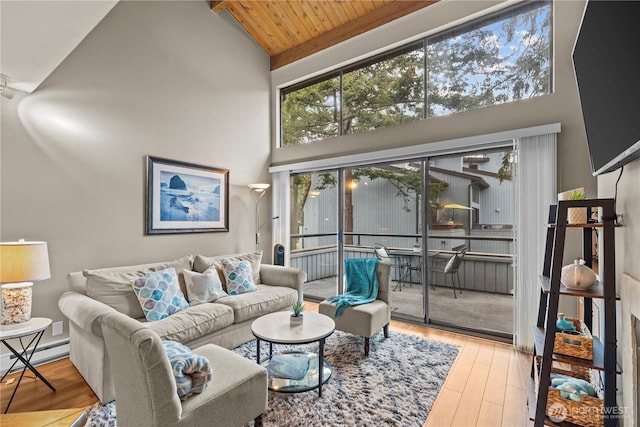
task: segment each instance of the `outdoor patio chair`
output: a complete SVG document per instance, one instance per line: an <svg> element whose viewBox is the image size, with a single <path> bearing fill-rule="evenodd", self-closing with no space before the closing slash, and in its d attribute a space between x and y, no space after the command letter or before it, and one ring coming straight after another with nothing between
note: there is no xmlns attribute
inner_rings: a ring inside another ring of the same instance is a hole
<svg viewBox="0 0 640 427"><path fill-rule="evenodd" d="M401 292L403 283L407 282L407 274L409 271L410 263L403 261L402 257L390 255L388 248L384 245L379 243L374 243L374 251L377 257L380 261L391 265L392 269L397 271L397 274L391 274L391 278L396 277L398 278L396 285L393 289L394 292L397 288Z"/></svg>
<svg viewBox="0 0 640 427"><path fill-rule="evenodd" d="M462 292L458 270L462 262L467 250L465 246L460 246L453 248L456 252L448 259L440 261L434 261L434 265L430 267L430 281L433 287L434 282L433 277L433 273L442 273L444 276L444 284L446 287L447 281L447 276L450 275L451 277L454 294L454 298L457 298L455 286L456 286L455 280L457 277L459 293L463 293Z"/></svg>

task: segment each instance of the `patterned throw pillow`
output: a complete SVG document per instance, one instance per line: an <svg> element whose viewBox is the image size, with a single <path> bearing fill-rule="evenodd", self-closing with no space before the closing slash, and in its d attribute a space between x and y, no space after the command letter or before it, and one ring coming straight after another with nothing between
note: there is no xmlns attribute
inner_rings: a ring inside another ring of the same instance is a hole
<svg viewBox="0 0 640 427"><path fill-rule="evenodd" d="M261 263L263 253L262 249L257 251L241 254L232 254L212 257L208 257L200 255L196 256L193 263L193 270L202 273L212 266L217 266L221 271L222 267L221 259L231 260L244 261L250 262L253 274L253 279L254 283L261 283L260 273ZM227 286L223 279L223 287Z"/></svg>
<svg viewBox="0 0 640 427"><path fill-rule="evenodd" d="M183 274L185 282L188 302L191 306L214 301L220 298L228 295L224 290L217 270L214 266L201 273L185 270Z"/></svg>
<svg viewBox="0 0 640 427"><path fill-rule="evenodd" d="M177 386L177 393L180 399L184 400L191 395L203 392L206 388L208 383L212 378L212 370L209 362L205 357L192 352L188 347L180 343L173 341L163 341L162 344L171 366Z"/></svg>
<svg viewBox="0 0 640 427"><path fill-rule="evenodd" d="M177 275L175 268L170 268L165 270L149 273L133 282L133 289L139 301L146 319L150 321L156 321L189 307L189 305L180 289Z"/></svg>
<svg viewBox="0 0 640 427"><path fill-rule="evenodd" d="M252 292L258 290L253 280L253 276L251 264L248 262L235 259L222 259L221 262L222 266L222 270L226 280L227 293L230 295L238 295L244 293Z"/></svg>

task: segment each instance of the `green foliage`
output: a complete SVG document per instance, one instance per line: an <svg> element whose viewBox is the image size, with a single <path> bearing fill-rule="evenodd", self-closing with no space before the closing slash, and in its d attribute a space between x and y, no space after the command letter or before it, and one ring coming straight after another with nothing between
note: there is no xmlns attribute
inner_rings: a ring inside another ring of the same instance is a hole
<svg viewBox="0 0 640 427"><path fill-rule="evenodd" d="M410 212L414 200L419 197L422 191L421 178L421 171L416 168L395 168L391 169L372 167L365 167L352 169L352 179L359 181L365 177L372 181L379 179L387 180L396 190L396 195L402 199L404 204L403 208L406 212ZM446 189L448 185L441 182L429 181L429 197L430 201L429 205L438 209L440 205L436 202ZM318 182L314 188L318 190L323 190L327 188L334 188L337 184L335 175L331 173L320 173Z"/></svg>
<svg viewBox="0 0 640 427"><path fill-rule="evenodd" d="M343 79L343 100L342 135L359 133L421 119L423 115L424 105L424 49L420 47L405 53L402 53L392 58L379 62L345 73Z"/></svg>
<svg viewBox="0 0 640 427"><path fill-rule="evenodd" d="M377 179L386 179L396 190L396 195L403 200L404 205L403 209L407 212L411 212L410 205L411 200L418 198L421 193L421 173L419 169L409 168L405 169L401 168L390 170L392 169L374 168L368 167L366 168L358 168L353 170L353 179L359 181L362 177L366 177L373 181Z"/></svg>
<svg viewBox="0 0 640 427"><path fill-rule="evenodd" d="M341 78L338 74L321 81L299 89L283 93L281 101L281 129L283 146L302 144L396 125L428 117L444 115L518 100L549 93L551 85L551 5L540 7L540 2L532 2L514 14L451 34L428 39L426 53L421 42L410 46L395 56L352 70L345 70ZM425 71L425 54L428 67Z"/></svg>
<svg viewBox="0 0 640 427"><path fill-rule="evenodd" d="M513 157L514 153L512 149L508 151L504 152L501 162L501 165L497 173L500 184L501 183L506 180L511 181L513 178Z"/></svg>
<svg viewBox="0 0 640 427"><path fill-rule="evenodd" d="M544 94L550 92L550 49L551 7L538 8L534 3L529 10L499 21L491 22L458 34L454 37L445 37L429 44L427 51L429 69L427 85L428 107L428 117L449 114L518 100Z"/></svg>
<svg viewBox="0 0 640 427"><path fill-rule="evenodd" d="M339 126L340 82L339 78L335 77L298 90L288 93L281 98L281 118L282 146L288 146L307 143L339 136Z"/></svg>
<svg viewBox="0 0 640 427"><path fill-rule="evenodd" d="M294 304L293 304L291 308L292 308L293 314L296 317L300 316L303 310L304 306L303 302L302 301L298 301Z"/></svg>
<svg viewBox="0 0 640 427"><path fill-rule="evenodd" d="M353 133L363 132L423 118L424 102L423 48L420 48L371 65L345 73L342 80L342 93L340 89L340 78L336 77L284 94L281 101L281 119L282 145L287 146L307 143Z"/></svg>
<svg viewBox="0 0 640 427"><path fill-rule="evenodd" d="M353 70L345 69L342 75L337 73L323 80L283 94L281 101L281 123L282 145L289 146L308 143L400 124L428 117L454 113L522 99L550 92L551 54L551 3L530 2L517 12L502 18L466 27L463 31L426 40L426 50L419 42L392 56ZM358 181L364 177L371 180L384 179L394 186L396 193L403 201L405 211L410 211L421 194L421 173L415 169L365 168L354 168L351 179ZM302 225L305 204L311 188L311 174L292 177L291 212L291 231ZM428 179L429 218L435 218L441 196L447 187L446 183ZM512 151L504 153L498 176L500 182L513 179ZM334 173L320 173L315 190L334 189L338 182ZM345 219L345 230L349 231L349 218ZM347 187L346 197L351 196ZM425 61L429 68L424 70Z"/></svg>
<svg viewBox="0 0 640 427"><path fill-rule="evenodd" d="M574 191L573 191L569 197L569 200L584 200L586 196L585 197L585 193L580 192L576 190Z"/></svg>

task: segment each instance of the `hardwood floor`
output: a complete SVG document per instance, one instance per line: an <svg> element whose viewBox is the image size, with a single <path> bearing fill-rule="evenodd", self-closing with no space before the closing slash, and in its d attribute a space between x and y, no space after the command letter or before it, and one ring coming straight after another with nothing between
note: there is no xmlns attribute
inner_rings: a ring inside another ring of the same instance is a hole
<svg viewBox="0 0 640 427"><path fill-rule="evenodd" d="M454 344L460 346L460 351L423 427L468 426L502 426L515 427L532 425L528 418L527 403L527 381L529 374L531 356L514 350L510 345L464 335L396 321L391 322L391 332L396 331ZM38 367L39 372L57 389L55 393L28 371L11 405L9 414L0 416L1 427L16 426L38 426L69 425L82 408L90 406L99 401L67 358ZM8 376L0 386L0 400L2 412L6 407L15 384L5 384L14 377L16 382L19 373ZM317 305L306 301L305 308L313 311L317 310ZM62 409L72 409L65 413Z"/></svg>

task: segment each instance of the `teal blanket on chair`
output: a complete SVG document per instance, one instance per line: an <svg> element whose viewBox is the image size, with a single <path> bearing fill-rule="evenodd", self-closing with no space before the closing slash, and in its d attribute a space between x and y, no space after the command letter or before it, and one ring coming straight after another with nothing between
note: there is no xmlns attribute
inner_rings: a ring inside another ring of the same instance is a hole
<svg viewBox="0 0 640 427"><path fill-rule="evenodd" d="M379 259L375 258L355 258L345 260L346 292L343 294L329 298L328 300L337 305L335 316L340 316L345 309L349 306L369 303L373 301L377 298L379 286L376 271Z"/></svg>

